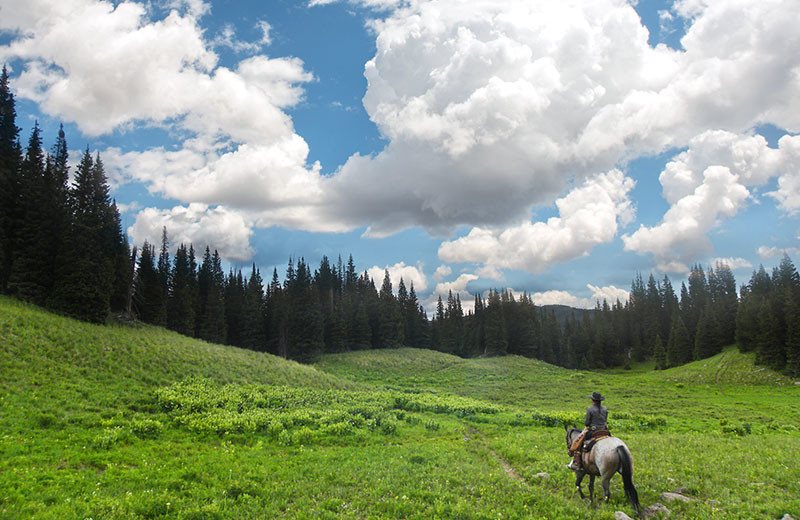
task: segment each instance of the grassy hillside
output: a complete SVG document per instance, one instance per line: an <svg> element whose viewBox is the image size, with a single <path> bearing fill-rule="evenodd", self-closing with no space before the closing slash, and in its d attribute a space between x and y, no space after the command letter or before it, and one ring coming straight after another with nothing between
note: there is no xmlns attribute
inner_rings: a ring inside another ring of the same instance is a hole
<svg viewBox="0 0 800 520"><path fill-rule="evenodd" d="M125 325L101 327L79 323L0 297L0 518L219 519L262 518L385 519L613 519L616 509L632 514L615 476L611 503L589 507L576 498L563 439L563 423L581 421L587 394L596 388L608 395L614 430L632 449L636 466L635 480L643 506L659 501L661 492L682 488L694 501L668 505L674 518L775 518L800 512L800 465L787 463L800 451L799 386L753 365L750 358L731 349L713 359L657 373L644 366L617 372L574 372L518 357L466 360L435 352L410 349L358 352L327 356L312 368L270 356L188 339L157 328Z"/></svg>
<svg viewBox="0 0 800 520"><path fill-rule="evenodd" d="M130 397L144 390L177 381L192 375L204 377L220 382L252 382L328 388L342 388L348 386L344 382L310 367L276 357L247 350L211 344L185 337L158 327L125 324L101 326L80 322L52 314L10 298L0 296L0 361L3 367L2 389L14 393L38 390L45 393L64 382L67 388L77 385L84 390L110 388Z"/></svg>
<svg viewBox="0 0 800 520"><path fill-rule="evenodd" d="M587 406L586 396L597 389L610 398L608 405L612 410L626 414L660 416L673 427L687 429L718 427L719 420L727 417L754 424L767 424L797 416L797 405L785 395L800 396L800 388L793 381L774 372L754 365L752 355L740 353L733 347L715 357L662 371L652 371L652 365L643 364L629 371L573 371L549 365L540 361L513 356L481 359L464 359L435 352L407 349L388 351L363 351L324 356L316 366L343 379L384 385L391 388L461 395L536 411L546 410L577 414ZM742 398L747 398L748 406L742 407ZM742 395L742 386L748 387Z"/></svg>

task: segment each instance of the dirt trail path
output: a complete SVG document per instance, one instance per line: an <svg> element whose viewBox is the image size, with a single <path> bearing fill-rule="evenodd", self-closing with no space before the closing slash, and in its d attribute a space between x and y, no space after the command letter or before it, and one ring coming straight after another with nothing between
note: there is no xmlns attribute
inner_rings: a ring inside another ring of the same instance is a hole
<svg viewBox="0 0 800 520"><path fill-rule="evenodd" d="M519 474L508 461L501 456L485 443L487 439L483 433L472 427L468 427L466 438L482 448L490 454L498 462L505 472L508 477L529 487L530 483Z"/></svg>

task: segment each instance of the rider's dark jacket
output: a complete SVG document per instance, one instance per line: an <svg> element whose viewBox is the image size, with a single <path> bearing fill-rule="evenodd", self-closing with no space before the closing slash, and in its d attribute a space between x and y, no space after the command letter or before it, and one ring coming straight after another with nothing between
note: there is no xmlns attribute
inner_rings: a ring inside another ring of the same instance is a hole
<svg viewBox="0 0 800 520"><path fill-rule="evenodd" d="M608 411L606 407L601 404L599 408L594 404L587 409L585 419L585 425L590 431L593 430L606 429L607 425Z"/></svg>

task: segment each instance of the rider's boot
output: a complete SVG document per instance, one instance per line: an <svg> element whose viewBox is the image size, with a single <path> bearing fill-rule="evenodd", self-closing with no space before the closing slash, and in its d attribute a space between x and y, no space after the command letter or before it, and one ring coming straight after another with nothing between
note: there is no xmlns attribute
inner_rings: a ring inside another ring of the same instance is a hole
<svg viewBox="0 0 800 520"><path fill-rule="evenodd" d="M571 462L567 467L571 470L576 471L580 469L581 469L581 460L582 454L580 451L576 451L576 452Z"/></svg>

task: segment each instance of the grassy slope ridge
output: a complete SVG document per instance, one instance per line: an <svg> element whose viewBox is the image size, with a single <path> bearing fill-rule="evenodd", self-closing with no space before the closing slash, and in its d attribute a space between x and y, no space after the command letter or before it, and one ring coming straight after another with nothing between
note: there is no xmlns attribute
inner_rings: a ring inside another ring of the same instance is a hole
<svg viewBox="0 0 800 520"><path fill-rule="evenodd" d="M211 344L179 335L161 328L143 325L121 325L101 326L80 322L53 314L0 295L0 363L3 367L2 384L6 392L29 391L35 387L43 389L62 382L68 386L79 385L85 389L96 386L110 388L131 395L192 376L205 377L221 383L264 383L323 388L345 388L351 385L311 367L266 354L225 346Z"/></svg>
<svg viewBox="0 0 800 520"><path fill-rule="evenodd" d="M730 349L716 357L659 373L640 365L631 371L577 372L518 357L466 360L437 352L409 349L355 352L325 356L313 367L235 348L212 345L153 327L121 325L101 328L57 316L0 296L0 518L226 519L231 518L458 518L464 520L545 518L610 519L619 508L631 514L616 478L611 503L591 510L575 498L560 426L550 421L581 417L588 393L598 388L608 396L616 431L634 451L640 497L645 506L657 501L661 492L684 486L696 502L670 505L674 518L776 518L800 511L800 467L786 465L786 454L800 451L798 408L800 388L776 374L753 366L751 357ZM510 478L497 459L509 462L519 478ZM543 480L535 476L544 470L553 476ZM192 375L205 378L177 384Z"/></svg>
<svg viewBox="0 0 800 520"><path fill-rule="evenodd" d="M753 365L753 354L741 353L732 347L713 357L663 371L652 371L652 364L643 364L630 371L575 371L553 366L540 361L515 356L481 359L464 359L435 352L410 349L391 351L366 351L327 355L316 366L343 379L411 390L455 394L533 410L578 413L587 406L586 396L596 389L609 397L608 407L616 413L663 416L671 428L688 429L719 427L719 421L727 418L755 424L763 424L786 421L796 422L797 405L787 395L800 396L800 386L771 370ZM748 388L744 395L740 390L743 385ZM744 398L749 406L742 407Z"/></svg>

